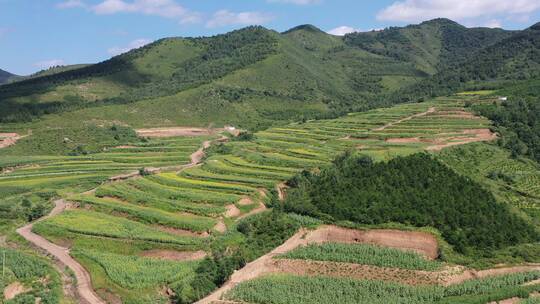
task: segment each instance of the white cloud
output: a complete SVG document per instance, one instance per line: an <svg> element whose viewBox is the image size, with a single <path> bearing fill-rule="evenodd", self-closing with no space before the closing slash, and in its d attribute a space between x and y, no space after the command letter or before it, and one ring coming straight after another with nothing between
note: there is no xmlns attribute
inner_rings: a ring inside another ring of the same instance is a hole
<svg viewBox="0 0 540 304"><path fill-rule="evenodd" d="M304 5L317 4L321 2L323 0L267 0L268 2L272 2L287 3L299 5Z"/></svg>
<svg viewBox="0 0 540 304"><path fill-rule="evenodd" d="M207 21L206 26L210 28L232 25L259 25L268 22L273 19L273 16L265 13L259 12L241 12L237 13L226 10L222 10L215 12L211 19Z"/></svg>
<svg viewBox="0 0 540 304"><path fill-rule="evenodd" d="M106 14L127 13L139 13L141 14L158 16L168 18L178 18L181 23L188 23L200 21L200 17L198 13L190 11L177 3L173 0L136 0L132 1L118 0L105 0L100 3L92 7L91 10L97 14L108 15Z"/></svg>
<svg viewBox="0 0 540 304"><path fill-rule="evenodd" d="M336 28L335 28L328 31L327 33L338 36L343 36L350 33L356 32L360 32L360 30L349 26L341 26Z"/></svg>
<svg viewBox="0 0 540 304"><path fill-rule="evenodd" d="M68 0L57 4L56 7L61 9L78 8L85 8L86 6L86 4L81 0Z"/></svg>
<svg viewBox="0 0 540 304"><path fill-rule="evenodd" d="M502 28L502 24L500 20L495 19L491 19L483 25L484 27L493 28Z"/></svg>
<svg viewBox="0 0 540 304"><path fill-rule="evenodd" d="M61 66L67 64L63 61L65 60L57 59L52 59L50 60L46 60L38 62L35 63L34 66L39 68L42 69L47 69L51 67L57 66Z"/></svg>
<svg viewBox="0 0 540 304"><path fill-rule="evenodd" d="M199 13L186 9L174 0L100 0L100 2L95 5L88 5L82 0L66 0L56 5L59 9L83 8L100 15L110 15L120 13L136 13L174 19L178 19L181 24L199 22L201 21L201 17Z"/></svg>
<svg viewBox="0 0 540 304"><path fill-rule="evenodd" d="M395 2L381 11L377 15L377 19L387 21L418 22L439 17L443 17L460 21L473 18L500 16L510 17L518 15L521 16L530 14L540 9L540 1L536 0L502 0L455 0L451 1L445 0L406 0Z"/></svg>
<svg viewBox="0 0 540 304"><path fill-rule="evenodd" d="M110 55L114 56L122 54L134 49L142 47L152 42L152 41L148 39L144 39L140 38L142 39L137 39L129 43L127 46L123 47L113 47L107 50Z"/></svg>

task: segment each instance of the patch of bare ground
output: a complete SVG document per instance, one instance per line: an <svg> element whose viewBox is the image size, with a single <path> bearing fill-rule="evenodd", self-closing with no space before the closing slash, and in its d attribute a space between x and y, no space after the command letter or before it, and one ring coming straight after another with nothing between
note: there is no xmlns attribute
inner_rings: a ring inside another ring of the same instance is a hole
<svg viewBox="0 0 540 304"><path fill-rule="evenodd" d="M285 182L283 182L276 185L276 190L278 194L278 198L280 201L284 201L286 197L286 190L288 187Z"/></svg>
<svg viewBox="0 0 540 304"><path fill-rule="evenodd" d="M161 231L180 236L201 237L208 237L210 233L206 232L195 232L187 230L170 227L161 225L153 225L153 228L154 227Z"/></svg>
<svg viewBox="0 0 540 304"><path fill-rule="evenodd" d="M161 128L157 128L137 129L136 131L137 135L141 137L156 138L170 137L193 136L204 136L214 134L214 133L223 131L224 129L203 128L187 127L165 127Z"/></svg>
<svg viewBox="0 0 540 304"><path fill-rule="evenodd" d="M447 275L441 283L446 286L447 285L459 284L460 283L467 280L479 278L484 278L488 277L522 272L533 271L540 271L540 265L524 265L526 266L502 267L494 268L485 270L481 270L465 269L461 272Z"/></svg>
<svg viewBox="0 0 540 304"><path fill-rule="evenodd" d="M113 147L115 149L131 149L136 148L136 146L128 145L122 145Z"/></svg>
<svg viewBox="0 0 540 304"><path fill-rule="evenodd" d="M259 205L255 208L247 213L246 213L242 215L237 218L238 220L257 214L266 211L267 209L266 205L262 202L258 202Z"/></svg>
<svg viewBox="0 0 540 304"><path fill-rule="evenodd" d="M333 226L324 226L316 230L309 232L305 237L305 244L312 243L337 242L340 243L366 243L406 250L414 251L430 259L436 259L438 256L438 244L436 238L431 234L423 232L386 229L360 230L350 229Z"/></svg>
<svg viewBox="0 0 540 304"><path fill-rule="evenodd" d="M206 257L206 252L201 250L197 251L185 251L165 250L156 249L152 250L142 251L139 256L146 257L166 260L183 261L189 261L198 260L202 259Z"/></svg>
<svg viewBox="0 0 540 304"><path fill-rule="evenodd" d="M476 142L487 141L491 141L496 139L497 135L488 129L472 129L468 130L465 130L461 133L463 136L444 137L435 139L434 142L435 144L427 147L426 150L431 151L439 151L445 148L453 146Z"/></svg>
<svg viewBox="0 0 540 304"><path fill-rule="evenodd" d="M452 132L453 136L443 133L437 135L435 138L422 138L418 137L408 138L389 138L384 141L390 143L424 143L431 144L425 149L429 151L438 151L452 146L461 145L474 142L487 141L491 141L496 139L497 135L488 129L469 129L456 134Z"/></svg>
<svg viewBox="0 0 540 304"><path fill-rule="evenodd" d="M237 208L234 204L232 204L225 206L226 209L225 216L230 218L235 217L237 217L241 215L241 210Z"/></svg>
<svg viewBox="0 0 540 304"><path fill-rule="evenodd" d="M503 300L490 302L487 304L515 304L520 303L523 299L516 297L512 297L514 298L511 298ZM534 298L540 297L540 293L533 293L528 296Z"/></svg>
<svg viewBox="0 0 540 304"><path fill-rule="evenodd" d="M17 281L14 282L5 287L4 292L4 296L5 300L10 300L21 294L25 293L31 290L30 288L26 288L23 284Z"/></svg>
<svg viewBox="0 0 540 304"><path fill-rule="evenodd" d="M253 200L249 197L244 197L238 201L238 204L242 206L245 206L253 204Z"/></svg>
<svg viewBox="0 0 540 304"><path fill-rule="evenodd" d="M419 137L415 137L413 138L389 138L385 140L386 142L391 143L418 143L422 142L420 138Z"/></svg>
<svg viewBox="0 0 540 304"><path fill-rule="evenodd" d="M438 273L434 272L410 270L394 268L388 268L366 265L324 261L318 261L291 259L275 259L271 261L273 272L282 273L305 276L324 276L359 279L382 280L413 285L417 285L438 284Z"/></svg>
<svg viewBox="0 0 540 304"><path fill-rule="evenodd" d="M227 227L224 222L220 219L217 224L213 227L213 231L214 230L220 233L225 233L227 231Z"/></svg>
<svg viewBox="0 0 540 304"><path fill-rule="evenodd" d="M17 133L0 133L0 149L8 147L13 145L16 144L17 141L23 137L24 136L21 136Z"/></svg>

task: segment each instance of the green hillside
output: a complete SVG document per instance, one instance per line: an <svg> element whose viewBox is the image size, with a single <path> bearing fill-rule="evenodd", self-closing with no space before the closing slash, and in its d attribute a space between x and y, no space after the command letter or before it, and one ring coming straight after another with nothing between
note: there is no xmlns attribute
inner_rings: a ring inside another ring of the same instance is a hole
<svg viewBox="0 0 540 304"><path fill-rule="evenodd" d="M2 84L6 83L15 77L17 77L17 76L6 71L0 69L0 84Z"/></svg>
<svg viewBox="0 0 540 304"><path fill-rule="evenodd" d="M0 121L6 131L46 130L58 133L61 128L92 128L97 125L125 124L135 128L141 127L186 125L201 126L230 124L253 130L265 129L275 124L319 118L336 117L348 112L359 111L405 101L416 101L424 96L450 93L469 83L506 79L528 79L536 76L538 64L538 25L523 31L508 31L484 28L467 28L447 19L437 19L401 28L394 27L379 31L351 34L341 37L330 35L311 25L302 25L281 33L258 27L250 27L211 37L193 38L166 38L98 64L62 67L40 72L27 79L0 87Z"/></svg>
<svg viewBox="0 0 540 304"><path fill-rule="evenodd" d="M165 117L172 124L185 123L204 125L211 123L231 123L253 128L263 128L278 120L294 120L332 115L379 106L386 103L384 96L398 89L419 82L468 54L512 36L514 32L482 28L468 29L447 19L437 19L417 25L374 32L351 34L344 37L332 36L311 25L298 26L281 34L261 27L250 27L213 37L195 38L167 38L95 65L85 65L42 72L29 79L1 87L0 94L4 110L0 116L1 122L27 122L47 114L81 110L77 115L85 119L95 117L91 108L104 107L99 113L113 113L107 119L122 121L137 126L162 124ZM156 109L165 109L171 115L157 118ZM139 113L136 118L129 114L134 108Z"/></svg>
<svg viewBox="0 0 540 304"><path fill-rule="evenodd" d="M462 57L464 59L450 63L441 71L433 77L413 86L405 88L394 96L394 100L403 100L405 95L409 99L415 100L424 96L434 96L447 94L465 89L502 88L522 82L528 87L528 82L540 78L540 24L538 23L522 31L518 31L495 43L486 46Z"/></svg>
<svg viewBox="0 0 540 304"><path fill-rule="evenodd" d="M421 70L431 75L435 74L447 66L462 62L470 53L478 51L513 35L513 32L500 29L478 28L467 28L457 23L447 19L436 19L416 25L411 25L403 28L393 27L380 31L375 31L363 33L353 33L345 36L345 43L381 55L412 63Z"/></svg>

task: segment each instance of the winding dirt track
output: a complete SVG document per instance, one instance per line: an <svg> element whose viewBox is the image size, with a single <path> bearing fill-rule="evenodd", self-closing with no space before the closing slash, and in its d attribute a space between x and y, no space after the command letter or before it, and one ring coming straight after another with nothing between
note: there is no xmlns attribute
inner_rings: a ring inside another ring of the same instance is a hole
<svg viewBox="0 0 540 304"><path fill-rule="evenodd" d="M57 259L63 265L70 268L75 274L77 281L77 289L82 303L93 304L107 304L94 291L91 284L90 276L84 267L75 260L69 255L69 249L57 245L50 242L44 238L32 232L33 225L38 222L62 213L66 209L67 203L62 199L54 201L55 206L48 216L43 217L37 221L17 229L17 233L38 247L46 251Z"/></svg>
<svg viewBox="0 0 540 304"><path fill-rule="evenodd" d="M393 121L383 126L373 129L371 130L374 131L381 131L387 128L400 123L410 120L414 118L423 116L427 115L436 111L435 107L430 107L427 111L409 116L398 120L397 121Z"/></svg>
<svg viewBox="0 0 540 304"><path fill-rule="evenodd" d="M33 225L48 218L58 215L64 211L68 205L63 199L54 201L55 206L51 212L38 220L16 230L17 233L36 246L44 250L49 254L55 257L62 265L71 269L75 274L77 281L77 289L80 299L80 303L87 304L108 304L96 294L92 286L90 275L83 266L70 256L68 248L59 246L32 232ZM210 146L211 141L205 141L200 149L199 149L191 155L191 163L179 167L180 170L190 168L199 165L204 156L204 150ZM138 176L138 174L128 176L130 178ZM90 193L96 190L93 189L85 193Z"/></svg>

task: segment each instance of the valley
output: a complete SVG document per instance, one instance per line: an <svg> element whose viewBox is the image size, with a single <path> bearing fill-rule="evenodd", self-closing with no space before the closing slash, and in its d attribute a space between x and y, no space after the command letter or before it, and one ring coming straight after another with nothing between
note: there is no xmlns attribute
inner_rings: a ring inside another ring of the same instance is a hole
<svg viewBox="0 0 540 304"><path fill-rule="evenodd" d="M342 118L295 123L254 133L251 139L243 139L242 132L236 137L224 130L178 133L178 129L125 145L109 148L105 152L73 157L39 157L36 161L17 166L8 163L1 177L0 185L12 200L29 196L28 185L32 185L32 195L41 195L37 189L56 189L61 198L50 216L17 231L21 235L38 246L44 248L76 273L80 296L91 304L120 301L127 303L163 302L169 297L198 297L191 290L205 256L217 254L211 248L225 246L232 248L251 245L242 243L247 236L241 231L242 222L276 212L281 202L275 187L303 170L328 166L336 156L345 151L368 156L374 160L383 162L424 151L432 153L459 171L459 165L452 163L451 155L469 146L488 150L497 148L489 144L497 136L489 130L490 121L467 112L466 103L490 103L490 97L474 96L438 98L428 102L402 105L346 115ZM281 280L286 278L265 276L291 268L282 264L289 260L274 259L301 244L308 244L311 238L303 235L318 233L303 229L269 254L247 264L218 291L200 303L219 302L220 298L245 300L240 292L245 284L256 284L257 280ZM287 280L305 280L297 275L336 277L336 270L346 266L345 279L380 279L408 284L406 277L426 277L428 284L441 284L443 279L433 269L449 267L458 275L467 271L463 266L453 267L466 257L445 260L421 275L411 270L377 270L378 259L361 272L384 274L373 276L348 276L355 264L336 264L330 255L328 262L312 262L304 265L293 259L296 268L307 270L289 274ZM347 241L344 232L329 234L320 240L327 242L362 242L411 250L415 243L405 234L392 236L387 240L375 230L367 230L369 237L356 236ZM519 191L514 197L516 208L537 208L536 189L518 185ZM435 245L435 249L420 251L432 259L439 259L438 236L422 231ZM312 218L291 218L294 227L301 227L310 222L307 227L317 227L323 222ZM196 259L175 258L177 251L187 257L199 251L207 252ZM531 169L532 178L540 178L539 170ZM406 263L423 257L404 257ZM519 270L523 272L538 270L536 266ZM501 158L511 163L501 150ZM480 183L489 184L484 179L476 177ZM535 274L524 280L536 280ZM328 266L335 270L323 272ZM253 260L249 255L241 259Z"/></svg>
<svg viewBox="0 0 540 304"><path fill-rule="evenodd" d="M199 304L408 303L463 304L540 303L540 24L517 30L465 26L441 17L422 23L335 36L308 23L280 32L255 25L208 37L172 37L155 40L95 64L55 65L25 77L0 70L0 258L2 265L0 304ZM77 1L68 3L86 12L96 9Z"/></svg>

